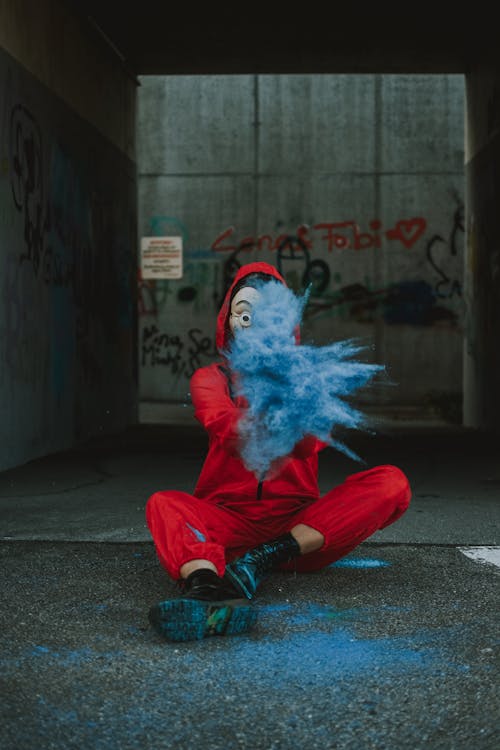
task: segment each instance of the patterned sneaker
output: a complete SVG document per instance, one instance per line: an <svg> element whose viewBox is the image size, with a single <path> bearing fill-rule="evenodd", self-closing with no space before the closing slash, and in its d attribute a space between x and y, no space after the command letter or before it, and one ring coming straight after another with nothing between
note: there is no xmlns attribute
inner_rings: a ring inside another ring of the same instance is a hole
<svg viewBox="0 0 500 750"><path fill-rule="evenodd" d="M180 598L161 602L150 608L149 621L156 631L169 641L178 642L198 640L214 635L232 635L245 633L253 627L257 618L257 611L243 599L239 598L237 592L225 581L217 576L212 570L197 570L181 583L182 594Z"/></svg>
<svg viewBox="0 0 500 750"><path fill-rule="evenodd" d="M257 620L256 610L241 600L230 600L226 602L212 602L190 599L180 599L163 601L152 607L149 612L149 621L158 633L169 641L178 642L200 640L213 635L233 635L245 633L251 629Z"/></svg>

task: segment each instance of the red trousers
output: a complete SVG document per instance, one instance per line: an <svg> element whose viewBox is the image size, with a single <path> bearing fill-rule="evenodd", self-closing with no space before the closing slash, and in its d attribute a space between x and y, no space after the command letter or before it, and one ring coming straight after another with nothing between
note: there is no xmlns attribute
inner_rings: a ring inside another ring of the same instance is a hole
<svg viewBox="0 0 500 750"><path fill-rule="evenodd" d="M277 499L246 500L228 505L205 501L184 492L172 490L155 492L146 504L146 517L160 562L173 579L179 579L182 564L194 559L207 559L215 565L220 576L224 574L225 564L255 546L290 531L296 524L305 524L319 531L324 537L324 544L319 550L301 556L290 564L281 566L304 572L318 570L344 556L372 534L396 521L406 510L410 502L411 492L407 478L399 468L391 465L382 465L348 476L344 482L316 500L306 503L302 500L281 498Z"/></svg>

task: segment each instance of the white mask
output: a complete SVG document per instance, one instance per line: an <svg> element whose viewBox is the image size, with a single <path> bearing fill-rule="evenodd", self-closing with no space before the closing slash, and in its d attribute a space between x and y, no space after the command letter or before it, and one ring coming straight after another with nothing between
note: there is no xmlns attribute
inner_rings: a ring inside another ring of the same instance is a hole
<svg viewBox="0 0 500 750"><path fill-rule="evenodd" d="M250 327L252 323L252 304L256 302L260 296L259 292L252 287L242 287L234 297L231 303L229 322L230 329L233 333L237 330Z"/></svg>

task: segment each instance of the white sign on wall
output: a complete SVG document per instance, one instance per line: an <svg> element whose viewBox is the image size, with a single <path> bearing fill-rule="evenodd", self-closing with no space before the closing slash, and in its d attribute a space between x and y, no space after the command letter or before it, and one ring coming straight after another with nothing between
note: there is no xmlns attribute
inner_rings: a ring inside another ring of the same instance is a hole
<svg viewBox="0 0 500 750"><path fill-rule="evenodd" d="M141 273L143 279L181 279L183 274L183 258L182 237L178 236L167 236L163 237L143 237L141 240Z"/></svg>

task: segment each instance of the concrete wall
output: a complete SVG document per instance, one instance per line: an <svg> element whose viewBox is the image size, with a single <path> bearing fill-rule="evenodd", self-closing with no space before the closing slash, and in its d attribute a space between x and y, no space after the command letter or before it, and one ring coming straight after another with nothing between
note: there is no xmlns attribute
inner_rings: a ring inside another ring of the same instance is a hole
<svg viewBox="0 0 500 750"><path fill-rule="evenodd" d="M57 2L13 2L0 5L0 88L1 94L0 127L0 405L0 470L39 456L69 447L91 435L114 432L137 419L136 318L136 268L137 264L136 171L133 153L135 83L101 45ZM104 87L114 81L127 96L106 98ZM91 82L100 91L90 96Z"/></svg>
<svg viewBox="0 0 500 750"><path fill-rule="evenodd" d="M216 311L237 265L256 259L273 262L296 290L311 278L315 288L304 329L305 338L321 343L353 335L375 344L375 358L386 363L397 385L376 398L407 406L448 405L462 390L463 258L463 124L464 88L462 76L262 75L258 76L142 77L138 100L139 235L175 235L184 238L185 270L182 281L139 281L139 316L140 393L142 400L184 400L192 370L214 358L213 336Z"/></svg>
<svg viewBox="0 0 500 750"><path fill-rule="evenodd" d="M498 433L500 422L500 403L498 399L498 385L500 381L500 348L498 344L500 327L500 231L498 217L498 207L500 203L500 62L485 64L467 75L466 175L468 196L466 226L465 283L466 315L464 361L464 421L468 426L490 429Z"/></svg>

